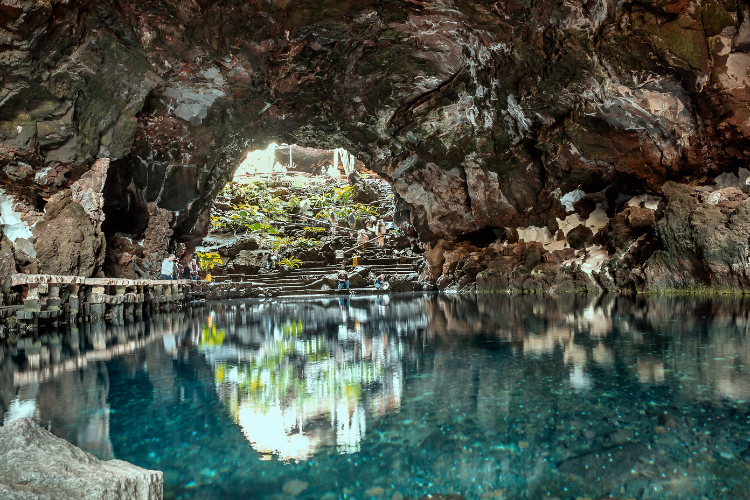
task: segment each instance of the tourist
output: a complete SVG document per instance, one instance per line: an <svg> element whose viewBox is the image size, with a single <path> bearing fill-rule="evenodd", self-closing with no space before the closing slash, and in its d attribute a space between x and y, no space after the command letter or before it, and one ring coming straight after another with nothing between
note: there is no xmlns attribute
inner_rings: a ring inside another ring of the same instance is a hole
<svg viewBox="0 0 750 500"><path fill-rule="evenodd" d="M369 238L368 234L367 234L366 230L362 229L358 231L358 235L357 244L361 246L361 245L365 245L368 242Z"/></svg>
<svg viewBox="0 0 750 500"><path fill-rule="evenodd" d="M188 267L189 267L190 279L194 281L197 281L198 277L199 269L196 259L192 259Z"/></svg>
<svg viewBox="0 0 750 500"><path fill-rule="evenodd" d="M191 279L190 264L191 263L188 263L184 266L183 271L183 279Z"/></svg>
<svg viewBox="0 0 750 500"><path fill-rule="evenodd" d="M365 229L370 232L375 233L377 233L377 225L375 216L371 216L366 224L366 225Z"/></svg>
<svg viewBox="0 0 750 500"><path fill-rule="evenodd" d="M273 263L272 262L272 258L271 251L264 255L266 255L266 263L265 267L266 269L270 269Z"/></svg>
<svg viewBox="0 0 750 500"><path fill-rule="evenodd" d="M174 255L169 255L163 259L161 266L161 280L172 280L175 267L175 261L176 259Z"/></svg>
<svg viewBox="0 0 750 500"><path fill-rule="evenodd" d="M387 284L385 281L385 275L381 273L376 279L374 284L375 288L380 289L387 289Z"/></svg>
<svg viewBox="0 0 750 500"><path fill-rule="evenodd" d="M381 248L383 248L385 243L386 226L382 220L378 220L376 227L376 233L378 237L378 243Z"/></svg>
<svg viewBox="0 0 750 500"><path fill-rule="evenodd" d="M348 223L351 229L355 229L356 221L356 217L353 211L348 216L347 221L348 219Z"/></svg>
<svg viewBox="0 0 750 500"><path fill-rule="evenodd" d="M303 199L299 204L299 214L304 216L308 214L309 211L311 206L311 201L308 199Z"/></svg>
<svg viewBox="0 0 750 500"><path fill-rule="evenodd" d="M330 229L331 235L335 235L336 233L336 227L338 223L338 220L335 214L336 213L331 212L329 219L331 225Z"/></svg>
<svg viewBox="0 0 750 500"><path fill-rule="evenodd" d="M273 250L271 254L271 258L272 266L275 267L277 266L280 259L280 257L277 250Z"/></svg>
<svg viewBox="0 0 750 500"><path fill-rule="evenodd" d="M341 270L338 275L337 279L338 283L338 290L345 289L343 288L349 289L349 281L347 273L345 270Z"/></svg>

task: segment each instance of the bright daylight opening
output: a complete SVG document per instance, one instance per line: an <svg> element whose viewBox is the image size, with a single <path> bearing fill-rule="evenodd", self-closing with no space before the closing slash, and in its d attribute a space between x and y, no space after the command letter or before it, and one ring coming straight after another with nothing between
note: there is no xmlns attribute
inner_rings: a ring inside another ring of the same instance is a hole
<svg viewBox="0 0 750 500"><path fill-rule="evenodd" d="M416 263L420 258L415 242L410 239L411 227L406 216L397 211L391 186L346 149L315 149L292 144L271 143L267 148L248 152L233 177L214 202L211 213L211 226L202 246L197 249L201 267L211 271L212 279L218 282L252 281L263 295L318 293L338 289L337 274L349 267L361 275L348 279L348 286L359 288L399 286L407 291L416 284ZM287 277L294 270L304 271ZM273 274L284 273L283 280Z"/></svg>
<svg viewBox="0 0 750 500"><path fill-rule="evenodd" d="M341 175L348 176L354 171L355 159L353 155L343 148L339 148L331 150L322 150L292 145L271 143L265 150L248 151L246 158L239 166L233 178L234 182L248 182L271 175L292 174L326 177L334 179L340 179Z"/></svg>

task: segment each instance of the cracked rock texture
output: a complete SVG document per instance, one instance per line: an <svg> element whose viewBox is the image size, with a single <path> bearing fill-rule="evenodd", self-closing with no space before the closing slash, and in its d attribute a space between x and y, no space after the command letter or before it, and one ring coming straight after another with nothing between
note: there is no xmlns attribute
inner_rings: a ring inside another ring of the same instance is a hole
<svg viewBox="0 0 750 500"><path fill-rule="evenodd" d="M0 427L0 498L14 500L98 499L105 500L161 500L163 496L163 472L143 469L120 460L101 461L64 440L56 437L30 419L23 418Z"/></svg>
<svg viewBox="0 0 750 500"><path fill-rule="evenodd" d="M116 2L0 0L0 37L4 45L0 65L0 184L29 224L41 218L51 196L73 187L98 161L109 160L102 192L103 231L107 244L107 275L143 275L168 251L187 255L206 233L208 206L249 149L264 148L272 141L324 148L344 147L392 183L400 212L410 219L428 255L422 277L442 289L499 291L553 289L635 291L710 288L746 291L747 214L744 208L750 155L750 4L745 0L666 0L470 1L238 1L121 0Z"/></svg>

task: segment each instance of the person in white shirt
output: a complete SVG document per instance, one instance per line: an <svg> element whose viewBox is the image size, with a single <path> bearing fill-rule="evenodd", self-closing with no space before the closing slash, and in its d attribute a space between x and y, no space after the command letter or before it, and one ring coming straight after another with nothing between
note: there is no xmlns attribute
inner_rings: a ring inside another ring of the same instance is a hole
<svg viewBox="0 0 750 500"><path fill-rule="evenodd" d="M165 257L161 265L161 280L173 280L173 275L176 257L174 255L170 255Z"/></svg>

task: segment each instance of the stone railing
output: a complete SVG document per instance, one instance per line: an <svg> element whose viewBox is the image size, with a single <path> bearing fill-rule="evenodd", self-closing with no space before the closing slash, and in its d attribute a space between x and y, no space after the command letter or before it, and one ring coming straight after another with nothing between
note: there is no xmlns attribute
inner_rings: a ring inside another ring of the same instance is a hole
<svg viewBox="0 0 750 500"><path fill-rule="evenodd" d="M21 326L34 328L40 319L54 323L61 321L95 321L99 319L139 316L146 312L170 311L178 309L189 301L207 297L213 290L209 283L186 280L159 280L104 278L88 278L77 276L44 275L36 274L16 274L11 277L11 284L23 296L23 305L13 308Z"/></svg>
<svg viewBox="0 0 750 500"><path fill-rule="evenodd" d="M178 310L187 304L197 301L257 297L260 293L256 285L242 280L215 283L183 279L175 280L160 280L109 278L88 278L77 276L30 274L18 274L11 276L11 285L20 298L20 304L0 307L0 321L6 320L6 325L0 325L0 333L7 327L11 329L36 329L41 322L54 325L60 322L91 322L103 319L111 319L141 316L146 313L170 312Z"/></svg>

